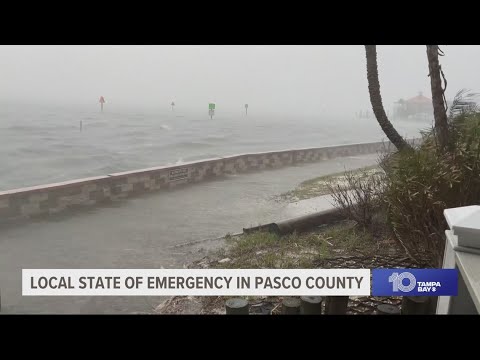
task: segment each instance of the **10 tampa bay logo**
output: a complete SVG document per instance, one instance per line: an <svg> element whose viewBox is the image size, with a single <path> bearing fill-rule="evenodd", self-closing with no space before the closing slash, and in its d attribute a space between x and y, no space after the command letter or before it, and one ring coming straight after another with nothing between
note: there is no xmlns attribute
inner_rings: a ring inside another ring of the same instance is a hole
<svg viewBox="0 0 480 360"><path fill-rule="evenodd" d="M424 293L432 292L436 292L437 288L441 287L441 282L437 281L433 281L429 282L421 281L417 282L416 277L410 272L401 272L403 273L394 272L389 276L388 281L392 283L392 291L397 292L401 292L406 293L410 292L416 288L418 292L426 292Z"/></svg>
<svg viewBox="0 0 480 360"><path fill-rule="evenodd" d="M406 295L415 296L441 296L448 295L453 296L457 295L458 289L458 269L375 269L371 271L373 275L372 284L372 295L377 296L389 296L393 295L400 296Z"/></svg>

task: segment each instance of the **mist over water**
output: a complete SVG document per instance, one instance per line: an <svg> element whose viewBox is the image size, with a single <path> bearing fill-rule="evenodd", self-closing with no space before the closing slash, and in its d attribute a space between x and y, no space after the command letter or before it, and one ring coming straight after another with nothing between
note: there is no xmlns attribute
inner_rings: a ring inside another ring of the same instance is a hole
<svg viewBox="0 0 480 360"><path fill-rule="evenodd" d="M102 113L96 108L31 106L11 105L0 111L0 133L2 174L0 178L0 190L36 185L85 177L104 175L115 172L165 165L248 152L283 150L290 148L319 147L339 144L380 141L386 138L374 118L336 117L331 115L305 116L256 116L252 109L247 117L240 110L237 114L217 112L214 118L210 119L207 112L157 111L148 112L107 109ZM419 128L424 128L430 124L412 120L395 123L400 132L409 137L417 137Z"/></svg>

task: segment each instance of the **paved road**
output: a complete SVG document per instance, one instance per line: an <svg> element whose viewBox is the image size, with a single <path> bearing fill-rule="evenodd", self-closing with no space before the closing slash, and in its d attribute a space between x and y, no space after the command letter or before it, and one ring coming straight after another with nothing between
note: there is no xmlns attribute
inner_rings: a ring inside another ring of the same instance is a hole
<svg viewBox="0 0 480 360"><path fill-rule="evenodd" d="M242 228L293 217L328 207L328 203L307 201L291 204L276 200L277 195L292 189L301 182L314 177L374 164L378 156L374 154L335 159L321 162L249 174L230 176L220 180L202 183L170 191L154 193L123 201L110 207L101 207L73 214L66 214L48 220L34 221L0 227L0 291L2 299L2 313L126 313L150 311L160 302L161 298L145 297L21 297L21 268L169 268L181 267L194 256L198 256L198 249L194 250L188 247L175 249L172 245L201 239L219 237L229 233L241 232Z"/></svg>

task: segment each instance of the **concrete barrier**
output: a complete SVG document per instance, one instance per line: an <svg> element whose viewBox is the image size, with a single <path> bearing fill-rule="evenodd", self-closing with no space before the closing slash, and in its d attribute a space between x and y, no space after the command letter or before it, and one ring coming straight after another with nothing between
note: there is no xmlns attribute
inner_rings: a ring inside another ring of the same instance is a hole
<svg viewBox="0 0 480 360"><path fill-rule="evenodd" d="M203 181L225 175L276 168L346 156L373 153L392 150L392 145L388 142L374 142L317 148L297 149L259 153L241 154L226 157L214 158L171 166L163 166L117 173L94 177L0 192L0 220L6 220L49 215L68 209L95 205L151 191L174 188L181 185Z"/></svg>
<svg viewBox="0 0 480 360"><path fill-rule="evenodd" d="M301 232L308 231L317 226L334 223L346 219L345 214L340 210L336 208L332 208L323 211L276 222L243 229L243 233L248 234L254 233L260 231L274 233L278 235L283 235L290 234L294 232L300 233Z"/></svg>

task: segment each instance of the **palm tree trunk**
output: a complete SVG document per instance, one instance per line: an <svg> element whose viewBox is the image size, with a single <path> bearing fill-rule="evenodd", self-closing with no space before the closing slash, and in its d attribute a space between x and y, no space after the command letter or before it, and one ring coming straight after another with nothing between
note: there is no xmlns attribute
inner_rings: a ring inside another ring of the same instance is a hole
<svg viewBox="0 0 480 360"><path fill-rule="evenodd" d="M398 150L411 149L411 147L396 130L388 118L385 112L382 101L378 76L377 60L376 45L365 45L367 65L367 72L368 86L370 97L370 99L375 116L379 124L389 140Z"/></svg>
<svg viewBox="0 0 480 360"><path fill-rule="evenodd" d="M449 131L446 110L444 102L444 91L442 88L442 82L440 70L441 70L438 57L438 52L439 50L438 45L426 45L427 49L427 55L429 67L429 74L431 82L432 101L434 114L435 126L435 130L439 145L443 150L447 144L449 136Z"/></svg>

